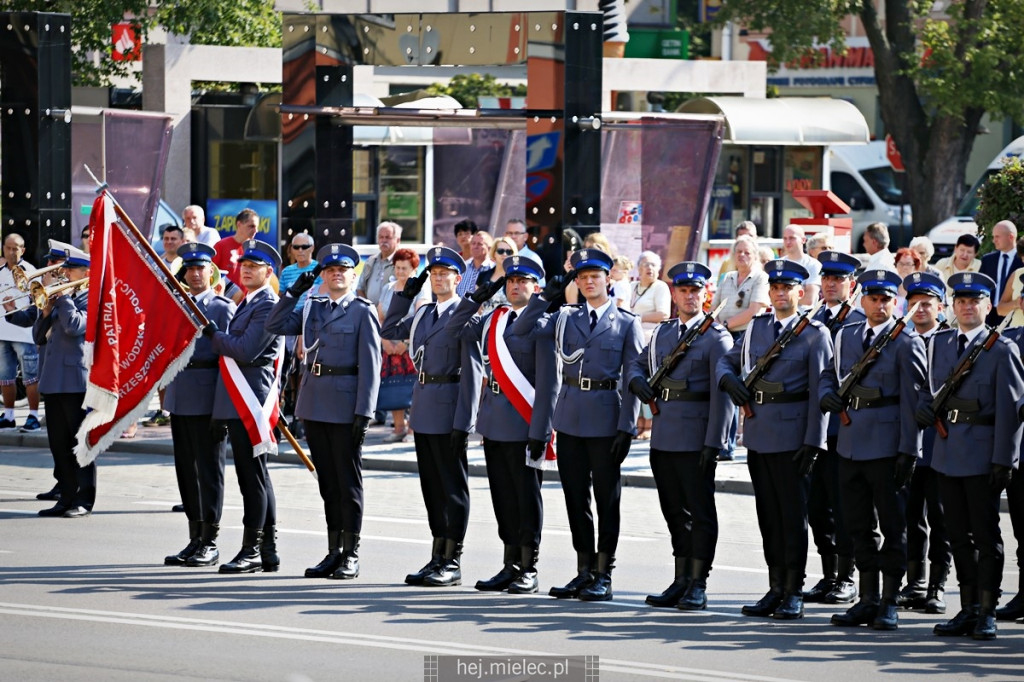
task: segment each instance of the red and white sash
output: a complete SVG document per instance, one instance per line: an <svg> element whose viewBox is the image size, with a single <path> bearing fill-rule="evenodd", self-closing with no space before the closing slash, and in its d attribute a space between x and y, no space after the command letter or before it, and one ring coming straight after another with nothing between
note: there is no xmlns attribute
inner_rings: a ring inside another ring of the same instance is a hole
<svg viewBox="0 0 1024 682"><path fill-rule="evenodd" d="M504 338L504 332L508 323L507 314L511 308L499 307L492 314L490 322L490 332L486 341L489 359L493 374L501 390L518 413L529 425L532 420L532 415L535 398L535 389L516 364L512 358ZM546 452L543 462L548 463L556 460L556 453L554 447L554 431L547 445ZM534 463L527 455L527 463L535 467L542 463Z"/></svg>
<svg viewBox="0 0 1024 682"><path fill-rule="evenodd" d="M279 390L283 360L283 347L274 359L274 379L266 398L261 404L235 360L221 355L219 362L220 373L230 398L246 429L253 448L253 456L278 453L277 442L273 432L279 418Z"/></svg>

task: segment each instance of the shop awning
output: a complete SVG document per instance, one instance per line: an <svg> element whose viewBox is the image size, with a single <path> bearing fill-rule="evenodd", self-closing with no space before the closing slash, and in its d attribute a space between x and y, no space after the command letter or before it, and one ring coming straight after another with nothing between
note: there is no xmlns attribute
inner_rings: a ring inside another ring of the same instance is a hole
<svg viewBox="0 0 1024 682"><path fill-rule="evenodd" d="M813 97L792 97L764 99L722 96L696 98L685 102L676 110L681 113L722 114L726 119L725 143L750 145L776 145L809 146L843 144L863 144L869 141L869 129L861 112L852 104L843 100Z"/></svg>
<svg viewBox="0 0 1024 682"><path fill-rule="evenodd" d="M435 144L468 144L471 140L471 132L468 128L454 129L392 125L386 126L377 126L355 125L353 129L353 143L360 146L381 145L420 146ZM392 105L397 108L420 109L462 109L461 103L447 95L422 98ZM368 107L383 107L385 103L374 97L361 93L354 93L353 102L355 106Z"/></svg>

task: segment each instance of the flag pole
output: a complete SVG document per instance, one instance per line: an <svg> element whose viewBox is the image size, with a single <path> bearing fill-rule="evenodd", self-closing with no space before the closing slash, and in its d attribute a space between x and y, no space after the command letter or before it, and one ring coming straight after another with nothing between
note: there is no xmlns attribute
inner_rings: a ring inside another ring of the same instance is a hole
<svg viewBox="0 0 1024 682"><path fill-rule="evenodd" d="M108 192L107 196L111 199L116 213L119 218L132 232L138 241L161 269L167 282L172 283L172 289L180 294L180 298L188 307L194 316L200 323L200 327L204 327L209 324L209 320L177 279L170 271L165 261L155 251L151 245L124 210L113 195ZM289 442L302 462L314 477L318 479L315 467L286 425L283 420L279 420L277 426ZM85 170L97 185L96 194L103 192L110 186L105 182L100 182L87 165L83 164Z"/></svg>

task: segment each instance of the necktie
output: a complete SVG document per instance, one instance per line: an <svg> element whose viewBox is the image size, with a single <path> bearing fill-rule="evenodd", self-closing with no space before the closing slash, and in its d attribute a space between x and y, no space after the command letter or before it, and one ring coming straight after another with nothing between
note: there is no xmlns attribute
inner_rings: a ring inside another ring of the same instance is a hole
<svg viewBox="0 0 1024 682"><path fill-rule="evenodd" d="M433 309L432 308L431 318L433 323L436 323L438 320L438 309L436 303Z"/></svg>
<svg viewBox="0 0 1024 682"><path fill-rule="evenodd" d="M591 333L595 329L597 322L597 315L596 311L592 310L590 312L590 324L589 324Z"/></svg>
<svg viewBox="0 0 1024 682"><path fill-rule="evenodd" d="M198 303L198 300L196 296L192 295L190 297L194 303Z"/></svg>
<svg viewBox="0 0 1024 682"><path fill-rule="evenodd" d="M964 334L958 334L958 357L964 353L967 343L967 336Z"/></svg>
<svg viewBox="0 0 1024 682"><path fill-rule="evenodd" d="M875 334L874 329L869 328L866 334L865 334L862 346L865 352L871 346Z"/></svg>
<svg viewBox="0 0 1024 682"><path fill-rule="evenodd" d="M331 301L330 305L332 312L336 310L338 306L338 302L334 301Z"/></svg>
<svg viewBox="0 0 1024 682"><path fill-rule="evenodd" d="M832 319L833 315L831 309L826 309L823 315L823 323L827 326L829 325Z"/></svg>
<svg viewBox="0 0 1024 682"><path fill-rule="evenodd" d="M513 311L508 314L507 326L513 324L517 317L517 312Z"/></svg>
<svg viewBox="0 0 1024 682"><path fill-rule="evenodd" d="M782 329L782 323L777 320L774 323L774 337L777 341L781 333Z"/></svg>
<svg viewBox="0 0 1024 682"><path fill-rule="evenodd" d="M241 312L245 307L247 303L247 299L244 298L237 308L235 314L237 317L237 314Z"/></svg>
<svg viewBox="0 0 1024 682"><path fill-rule="evenodd" d="M1004 252L1001 256L1001 264L1000 268L997 294L1001 296L1003 290L1008 276L1009 260L1009 255Z"/></svg>

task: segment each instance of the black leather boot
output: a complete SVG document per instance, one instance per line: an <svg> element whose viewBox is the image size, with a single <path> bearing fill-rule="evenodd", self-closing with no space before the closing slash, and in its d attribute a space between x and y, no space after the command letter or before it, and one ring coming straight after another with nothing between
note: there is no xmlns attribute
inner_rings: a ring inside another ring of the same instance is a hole
<svg viewBox="0 0 1024 682"><path fill-rule="evenodd" d="M704 610L707 604L706 589L706 581L711 568L707 561L700 559L690 559L688 574L691 578L686 591L677 604L677 608L684 610Z"/></svg>
<svg viewBox="0 0 1024 682"><path fill-rule="evenodd" d="M834 625L844 627L853 627L871 624L874 620L877 614L880 601L879 588L879 572L864 573L863 571L860 575L860 597L859 601L842 614L834 614L829 622Z"/></svg>
<svg viewBox="0 0 1024 682"><path fill-rule="evenodd" d="M898 626L898 607L897 602L901 580L898 576L883 575L882 580L883 584L881 600L871 627L875 630L896 630Z"/></svg>
<svg viewBox="0 0 1024 682"><path fill-rule="evenodd" d="M347 580L353 579L359 577L359 559L358 554L360 542L360 534L348 531L342 532L343 548L339 565L330 577L334 579Z"/></svg>
<svg viewBox="0 0 1024 682"><path fill-rule="evenodd" d="M263 529L243 528L242 548L232 561L219 567L219 572L232 574L245 573L254 573L264 570L261 555Z"/></svg>
<svg viewBox="0 0 1024 682"><path fill-rule="evenodd" d="M897 604L901 607L907 609L920 609L925 607L927 596L924 571L925 566L922 561L907 561L906 585L897 596Z"/></svg>
<svg viewBox="0 0 1024 682"><path fill-rule="evenodd" d="M219 561L219 552L216 542L219 532L219 524L213 523L201 522L201 544L186 562L186 566L191 567L203 567L216 565Z"/></svg>
<svg viewBox="0 0 1024 682"><path fill-rule="evenodd" d="M925 612L929 614L944 614L946 611L946 604L944 601L944 589L946 580L948 576L949 564L937 564L933 563L930 568L929 575L929 584L926 595L925 606Z"/></svg>
<svg viewBox="0 0 1024 682"><path fill-rule="evenodd" d="M691 579L689 571L690 567L690 557L676 557L675 558L675 579L663 592L657 595L648 595L645 600L647 604L656 607L675 607L685 594Z"/></svg>
<svg viewBox="0 0 1024 682"><path fill-rule="evenodd" d="M608 553L598 552L593 575L593 579L589 585L579 591L579 599L583 601L606 601L612 599L613 595L612 589L611 574L614 564L614 557Z"/></svg>
<svg viewBox="0 0 1024 682"><path fill-rule="evenodd" d="M804 574L802 570L787 570L786 575L784 592L782 601L772 614L773 619L790 620L804 618L803 586Z"/></svg>
<svg viewBox="0 0 1024 682"><path fill-rule="evenodd" d="M507 591L511 594L532 594L537 592L539 587L538 574L536 569L536 565L539 555L539 548L524 546L520 548L521 552L521 558L520 562L521 570L517 578L509 586Z"/></svg>
<svg viewBox="0 0 1024 682"><path fill-rule="evenodd" d="M489 579L477 581L474 588L480 591L505 591L519 575L520 567L517 562L520 560L520 547L515 545L504 545L503 567L496 575Z"/></svg>
<svg viewBox="0 0 1024 682"><path fill-rule="evenodd" d="M995 612L997 620L1008 621L1016 620L1024 616L1024 570L1021 570L1019 580L1019 591L1005 606L998 608Z"/></svg>
<svg viewBox="0 0 1024 682"><path fill-rule="evenodd" d="M461 585L461 555L463 548L463 543L450 539L445 539L444 553L440 564L431 573L424 577L423 586L444 587Z"/></svg>
<svg viewBox="0 0 1024 682"><path fill-rule="evenodd" d="M261 559L264 572L278 572L280 565L280 558L277 552L277 541L276 525L266 525L263 530L263 543L261 549Z"/></svg>
<svg viewBox="0 0 1024 682"><path fill-rule="evenodd" d="M827 595L835 589L837 583L838 569L838 555L822 555L821 560L823 573L823 577L809 590L803 593L803 600L808 603L823 603Z"/></svg>
<svg viewBox="0 0 1024 682"><path fill-rule="evenodd" d="M164 565L185 566L187 561L195 552L201 544L200 535L201 533L200 522L196 521L188 521L190 542L177 554L166 556L164 560Z"/></svg>
<svg viewBox="0 0 1024 682"><path fill-rule="evenodd" d="M855 565L854 557L840 555L838 558L838 568L835 588L824 598L825 603L851 603L858 597L858 590L854 581Z"/></svg>
<svg viewBox="0 0 1024 682"><path fill-rule="evenodd" d="M405 579L406 584L411 585L422 585L425 577L433 572L443 560L443 555L446 541L442 538L434 538L432 543L431 558L429 562L416 572L407 575Z"/></svg>
<svg viewBox="0 0 1024 682"><path fill-rule="evenodd" d="M750 605L744 605L741 610L743 615L762 617L768 617L775 611L782 602L784 592L783 584L785 573L784 569L780 567L769 567L768 571L769 581L769 590L757 603Z"/></svg>
<svg viewBox="0 0 1024 682"><path fill-rule="evenodd" d="M941 623L934 626L933 633L939 636L962 636L972 634L977 623L979 608L977 601L977 587L973 585L960 585L960 592L961 610L951 619L945 623Z"/></svg>
<svg viewBox="0 0 1024 682"><path fill-rule="evenodd" d="M997 635L996 616L995 610L998 599L998 592L990 590L982 590L980 593L980 604L977 618L975 626L971 635L972 639L985 641L996 639Z"/></svg>
<svg viewBox="0 0 1024 682"><path fill-rule="evenodd" d="M331 576L341 563L341 558L343 542L341 531L329 529L327 534L329 551L322 561L315 566L305 569L304 576L308 578L327 578Z"/></svg>
<svg viewBox="0 0 1024 682"><path fill-rule="evenodd" d="M594 555L590 553L578 552L577 557L578 574L563 587L551 587L548 595L560 599L565 598L577 598L579 594L580 590L588 586L593 579L592 569L594 565Z"/></svg>

